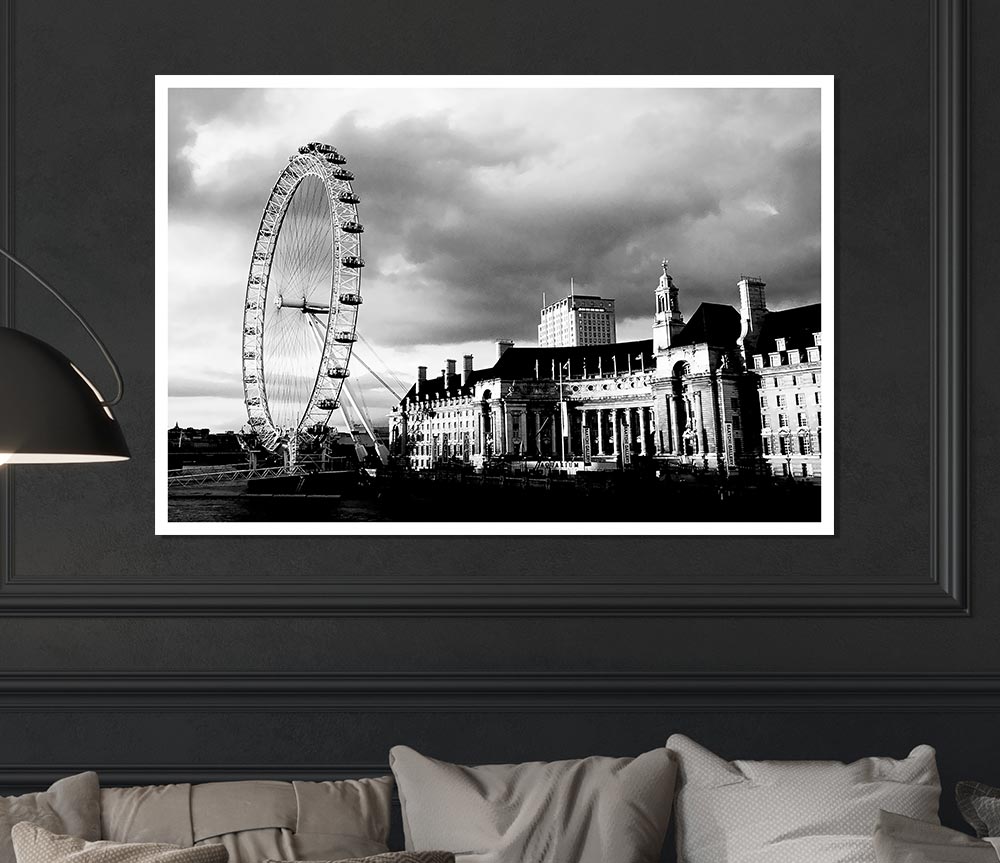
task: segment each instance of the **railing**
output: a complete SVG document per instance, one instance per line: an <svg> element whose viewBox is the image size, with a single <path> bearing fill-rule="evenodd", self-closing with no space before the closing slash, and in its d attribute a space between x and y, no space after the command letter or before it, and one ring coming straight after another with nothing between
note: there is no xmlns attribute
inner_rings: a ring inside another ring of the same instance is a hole
<svg viewBox="0 0 1000 863"><path fill-rule="evenodd" d="M288 468L283 466L252 469L246 468L230 469L211 472L197 473L168 473L168 487L187 487L210 484L236 483L256 479L301 475L305 472L299 468Z"/></svg>

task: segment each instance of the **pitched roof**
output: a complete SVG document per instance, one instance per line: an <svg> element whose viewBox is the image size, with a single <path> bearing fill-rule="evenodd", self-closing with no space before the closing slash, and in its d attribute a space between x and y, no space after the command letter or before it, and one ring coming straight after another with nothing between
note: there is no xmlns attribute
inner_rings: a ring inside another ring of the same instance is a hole
<svg viewBox="0 0 1000 863"><path fill-rule="evenodd" d="M813 333L821 332L822 325L820 303L767 312L753 353L765 354L777 351L776 338L785 338L787 349L802 349L814 346Z"/></svg>
<svg viewBox="0 0 1000 863"><path fill-rule="evenodd" d="M508 348L492 367L472 371L466 388L461 388L461 375L448 376L447 386L443 377L430 378L421 384L420 395L435 398L443 397L446 392L469 394L478 382L497 379L512 380L534 378L537 364L539 378L548 380L559 376L559 366L568 362L570 370L562 372L566 376L580 377L584 370L589 374L596 374L599 368L606 374L616 368L620 372L643 367L650 369L655 365L652 339L602 345L540 348ZM407 392L403 401L416 398L415 383Z"/></svg>
<svg viewBox="0 0 1000 863"><path fill-rule="evenodd" d="M679 346L701 344L707 344L714 347L735 347L741 331L741 314L732 306L723 304L703 302L675 339L671 339L671 346Z"/></svg>

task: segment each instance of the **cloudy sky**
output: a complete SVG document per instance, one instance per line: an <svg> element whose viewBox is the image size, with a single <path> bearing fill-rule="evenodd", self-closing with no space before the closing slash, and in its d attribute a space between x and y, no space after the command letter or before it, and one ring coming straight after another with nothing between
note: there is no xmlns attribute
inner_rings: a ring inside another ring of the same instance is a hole
<svg viewBox="0 0 1000 863"><path fill-rule="evenodd" d="M800 89L469 90L174 89L169 93L169 421L223 430L244 424L240 357L243 302L249 261L263 205L278 174L301 143L327 140L345 154L357 179L366 263L358 329L375 350L360 346L362 357L377 370L385 366L408 387L420 364L439 371L446 359L474 353L476 368L492 365L497 337L534 346L543 291L549 303L568 293L571 276L578 292L616 298L618 339L648 338L660 260L668 256L686 317L704 300L737 304L736 282L741 271L764 277L771 309L820 300L820 92ZM378 424L394 398L354 363L352 373Z"/></svg>

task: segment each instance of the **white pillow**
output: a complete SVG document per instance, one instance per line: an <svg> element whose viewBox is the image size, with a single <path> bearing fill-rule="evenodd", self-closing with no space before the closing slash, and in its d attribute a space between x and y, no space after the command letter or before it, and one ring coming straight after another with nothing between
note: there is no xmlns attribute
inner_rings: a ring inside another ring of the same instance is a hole
<svg viewBox="0 0 1000 863"><path fill-rule="evenodd" d="M431 759L405 746L392 748L389 758L399 791L407 850L416 851L444 849L454 852L458 863L654 863L659 860L669 820L676 768L664 747L633 758L588 757L580 760L468 767Z"/></svg>
<svg viewBox="0 0 1000 863"><path fill-rule="evenodd" d="M900 815L882 811L880 815L874 837L874 844L878 863L980 863L997 863L997 853L990 843L945 827L916 820Z"/></svg>
<svg viewBox="0 0 1000 863"><path fill-rule="evenodd" d="M906 759L866 758L849 764L827 761L726 761L683 735L672 735L666 745L677 760L679 789L675 803L678 863L877 863L872 838L881 809L918 819L936 824L940 787L933 748L919 745Z"/></svg>

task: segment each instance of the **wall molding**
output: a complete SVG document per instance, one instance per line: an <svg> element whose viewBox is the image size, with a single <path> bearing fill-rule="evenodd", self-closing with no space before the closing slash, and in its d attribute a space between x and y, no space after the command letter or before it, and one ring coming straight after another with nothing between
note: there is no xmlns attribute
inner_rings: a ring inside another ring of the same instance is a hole
<svg viewBox="0 0 1000 863"><path fill-rule="evenodd" d="M419 713L481 711L500 712L612 712L616 713L734 711L764 712L835 711L1000 712L1000 673L674 673L409 673L387 672L352 673L156 672L72 672L0 671L0 713L23 712L232 712L263 713L391 711Z"/></svg>
<svg viewBox="0 0 1000 863"><path fill-rule="evenodd" d="M551 578L540 572L528 578L483 578L460 573L453 576L371 577L332 573L325 584L249 573L245 581L152 579L145 572L112 579L82 573L71 581L14 572L14 470L0 470L0 615L60 617L105 615L150 616L512 616L660 617L681 616L964 616L969 614L968 369L968 107L968 0L929 0L930 26L931 248L931 412L934 417L929 472L931 508L927 568L901 579L884 573L852 573L840 579L820 578L801 573L783 579L749 575L739 580L720 572L694 580L664 576L642 581L583 575L572 580ZM0 187L8 194L0 215L0 237L11 242L12 124L15 0L0 0L6 62L0 65L0 141L5 144L0 170ZM11 320L10 292L0 304L0 325Z"/></svg>

